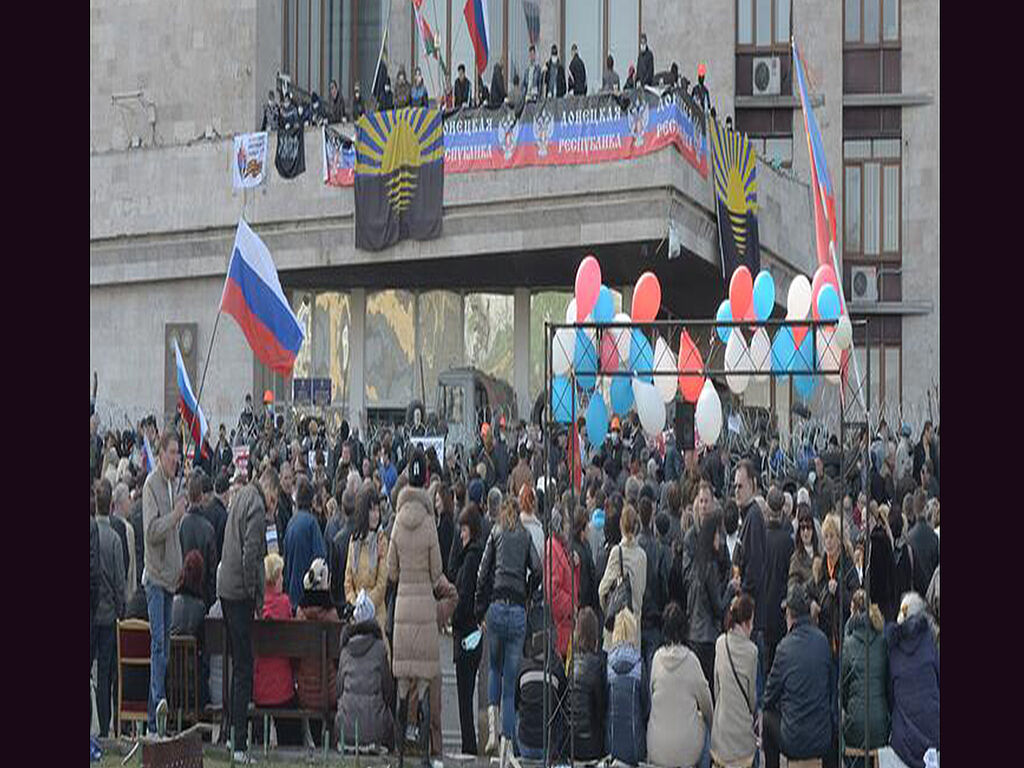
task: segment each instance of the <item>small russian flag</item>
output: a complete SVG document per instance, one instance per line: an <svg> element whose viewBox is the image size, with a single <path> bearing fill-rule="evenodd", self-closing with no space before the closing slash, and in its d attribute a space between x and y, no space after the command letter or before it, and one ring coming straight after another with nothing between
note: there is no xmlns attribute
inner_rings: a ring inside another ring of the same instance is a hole
<svg viewBox="0 0 1024 768"><path fill-rule="evenodd" d="M470 37L474 47L476 63L477 74L483 73L487 65L489 56L489 29L487 0L467 0L464 7L464 13Z"/></svg>
<svg viewBox="0 0 1024 768"><path fill-rule="evenodd" d="M204 415L199 407L186 371L176 338L174 343L177 371L177 380L179 391L179 404L183 420L190 430L194 445L201 445L203 439L207 432L208 425Z"/></svg>

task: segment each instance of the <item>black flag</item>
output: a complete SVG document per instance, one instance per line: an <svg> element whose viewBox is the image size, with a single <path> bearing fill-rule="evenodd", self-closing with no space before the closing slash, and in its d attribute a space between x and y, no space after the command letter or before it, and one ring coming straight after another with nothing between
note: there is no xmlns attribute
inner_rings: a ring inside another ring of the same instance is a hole
<svg viewBox="0 0 1024 768"><path fill-rule="evenodd" d="M275 163L278 172L283 178L291 179L305 172L304 128L299 118L297 109L293 107L282 112L277 135L277 145Z"/></svg>

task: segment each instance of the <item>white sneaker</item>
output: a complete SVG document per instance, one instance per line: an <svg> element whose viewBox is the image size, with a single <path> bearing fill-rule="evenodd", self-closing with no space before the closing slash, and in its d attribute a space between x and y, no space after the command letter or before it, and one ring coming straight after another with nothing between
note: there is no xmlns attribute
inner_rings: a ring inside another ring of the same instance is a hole
<svg viewBox="0 0 1024 768"><path fill-rule="evenodd" d="M248 765L253 765L257 763L256 758L246 752L235 750L232 755L232 761L237 764Z"/></svg>
<svg viewBox="0 0 1024 768"><path fill-rule="evenodd" d="M168 705L166 699L162 698L158 703L156 707L155 715L157 727L157 734L160 738L167 736L167 721Z"/></svg>

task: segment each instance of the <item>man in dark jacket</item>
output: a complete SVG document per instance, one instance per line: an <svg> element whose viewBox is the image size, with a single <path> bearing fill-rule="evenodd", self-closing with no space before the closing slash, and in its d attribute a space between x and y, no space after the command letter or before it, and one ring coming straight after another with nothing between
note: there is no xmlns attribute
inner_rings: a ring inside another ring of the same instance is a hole
<svg viewBox="0 0 1024 768"><path fill-rule="evenodd" d="M914 449L913 462L913 474L915 478L919 478L921 474L921 470L926 459L931 459L933 463L934 475L939 476L938 458L937 453L934 449L932 423L929 419L924 425L921 438Z"/></svg>
<svg viewBox="0 0 1024 768"><path fill-rule="evenodd" d="M654 67L654 59L653 54L647 45L647 37L645 33L640 34L640 46L637 63L636 76L636 81L637 87L653 85Z"/></svg>
<svg viewBox="0 0 1024 768"><path fill-rule="evenodd" d="M773 486L769 491L767 499L769 510L766 534L765 598L767 611L766 624L766 659L763 667L770 670L777 645L785 634L786 630L782 605L786 592L790 561L794 548L790 525L783 518L784 496L778 488Z"/></svg>
<svg viewBox="0 0 1024 768"><path fill-rule="evenodd" d="M205 567L203 595L207 610L216 600L216 564L219 558L216 549L216 533L212 525L202 513L201 503L204 472L197 469L192 474L189 480L188 491L189 506L179 528L182 557L194 549L198 550L203 559L204 564L213 564L213 567Z"/></svg>
<svg viewBox="0 0 1024 768"><path fill-rule="evenodd" d="M112 492L108 480L104 478L97 483L96 498L96 521L98 529L98 567L99 579L98 598L95 614L97 662L98 669L96 694L100 734L100 738L107 738L111 712L111 695L116 693L117 676L116 621L124 617L125 609L124 582L125 576L122 546L119 538L112 528L109 515Z"/></svg>
<svg viewBox="0 0 1024 768"><path fill-rule="evenodd" d="M563 710L556 706L566 688L564 665L553 650L548 658L548 674L544 672L546 652L545 633L539 630L527 638L516 684L515 697L518 745L522 755L529 759L544 759L544 725L545 699L549 719L550 749L553 757L558 757L564 729L562 714Z"/></svg>
<svg viewBox="0 0 1024 768"><path fill-rule="evenodd" d="M281 491L279 497L275 519L275 524L277 536L277 544L280 552L283 552L284 536L293 513L292 496L294 489L294 472L289 462L282 462L279 475Z"/></svg>
<svg viewBox="0 0 1024 768"><path fill-rule="evenodd" d="M326 558L327 552L322 533L318 523L310 512L314 493L312 483L304 476L300 476L296 490L296 503L299 510L291 517L283 542L282 551L284 555L284 589L288 593L293 609L299 604L303 594L303 577L315 558ZM343 572L332 575L332 582L344 579Z"/></svg>
<svg viewBox="0 0 1024 768"><path fill-rule="evenodd" d="M465 65L460 63L457 68L458 74L454 84L454 108L457 110L461 108L470 106L470 84L466 75Z"/></svg>
<svg viewBox="0 0 1024 768"><path fill-rule="evenodd" d="M560 98L564 96L566 92L566 81L564 65L559 61L557 45L551 45L551 59L545 64L542 77L543 85L543 96L547 98Z"/></svg>
<svg viewBox="0 0 1024 768"><path fill-rule="evenodd" d="M221 566L217 575L217 594L220 599L232 652L233 672L230 704L232 724L235 732L234 761L244 760L247 743L248 706L252 695L253 678L252 625L255 615L262 613L264 579L263 560L266 553L267 510L276 510L281 486L276 470L271 466L264 470L258 482L245 485L238 490L229 508Z"/></svg>
<svg viewBox="0 0 1024 768"><path fill-rule="evenodd" d="M571 47L571 52L572 56L569 67L569 86L575 96L584 96L587 94L587 80L585 64L579 56L577 45L574 43Z"/></svg>
<svg viewBox="0 0 1024 768"><path fill-rule="evenodd" d="M923 597L926 593L935 569L939 563L939 539L931 528L924 516L925 492L919 488L914 494L912 504L913 518L907 522L911 525L907 539L913 551L913 590Z"/></svg>
<svg viewBox="0 0 1024 768"><path fill-rule="evenodd" d="M649 689L650 671L654 654L662 645L662 613L669 600L668 587L670 555L666 547L659 542L653 527L653 502L646 496L641 496L639 503L639 512L642 526L637 542L646 554L647 572L641 612L641 649L644 662L642 684L645 690Z"/></svg>
<svg viewBox="0 0 1024 768"><path fill-rule="evenodd" d="M788 633L779 644L767 683L764 699L763 735L767 768L778 768L780 751L792 759L825 757L824 766L834 764L837 750L832 748L835 728L831 703L831 655L828 642L823 632L810 623L810 605L804 585L796 585L789 590L787 598L787 617Z"/></svg>
<svg viewBox="0 0 1024 768"><path fill-rule="evenodd" d="M755 614L751 639L759 647L759 677L763 679L765 668L764 664L765 652L764 638L767 613L767 605L765 600L766 528L760 505L754 497L758 487L758 476L750 459L744 459L738 464L734 477L735 500L743 520L740 532L740 556L733 564L739 568L739 576L733 578L733 585L736 592L740 591L751 596L755 603Z"/></svg>
<svg viewBox="0 0 1024 768"><path fill-rule="evenodd" d="M202 509L202 514L210 523L214 529L216 538L216 561L213 565L214 573L219 562L223 547L225 528L227 517L227 506L229 487L228 475L224 472L220 472L214 482L214 493L208 504Z"/></svg>

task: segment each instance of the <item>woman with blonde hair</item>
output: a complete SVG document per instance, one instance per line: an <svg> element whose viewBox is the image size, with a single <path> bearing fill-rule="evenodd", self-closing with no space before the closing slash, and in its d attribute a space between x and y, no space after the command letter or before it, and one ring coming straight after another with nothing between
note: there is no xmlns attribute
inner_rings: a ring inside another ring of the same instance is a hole
<svg viewBox="0 0 1024 768"><path fill-rule="evenodd" d="M604 650L609 653L614 643L613 633L611 623L615 618L615 613L609 613L609 605L612 594L623 580L628 580L632 603L628 607L634 617L641 616L642 604L646 584L647 564L646 554L637 542L636 537L639 531L639 517L635 509L630 503L623 507L619 520L621 539L609 552L606 567L598 588L598 594L601 606L606 616L606 623L604 635ZM641 642L639 628L637 634L637 643Z"/></svg>
<svg viewBox="0 0 1024 768"><path fill-rule="evenodd" d="M636 615L627 606L616 614L610 638L607 666L607 709L605 747L612 758L630 765L638 765L646 756L646 730L644 725L647 719L648 695L642 684L642 661L640 653L640 634Z"/></svg>
<svg viewBox="0 0 1024 768"><path fill-rule="evenodd" d="M878 749L888 744L890 728L890 712L887 694L888 676L888 656L883 635L883 617L879 606L872 602L868 607L865 590L859 589L854 592L851 602L851 616L846 625L843 647L841 678L841 705L843 713L843 731L846 744L857 749Z"/></svg>
<svg viewBox="0 0 1024 768"><path fill-rule="evenodd" d="M843 629L849 617L849 605L846 601L860 586L849 540L842 536L839 516L829 513L822 524L823 542L823 555L815 560L813 568L815 586L821 608L818 624L829 640L833 660L838 659L842 638ZM844 604L839 603L841 590ZM840 579L844 587L840 590Z"/></svg>

